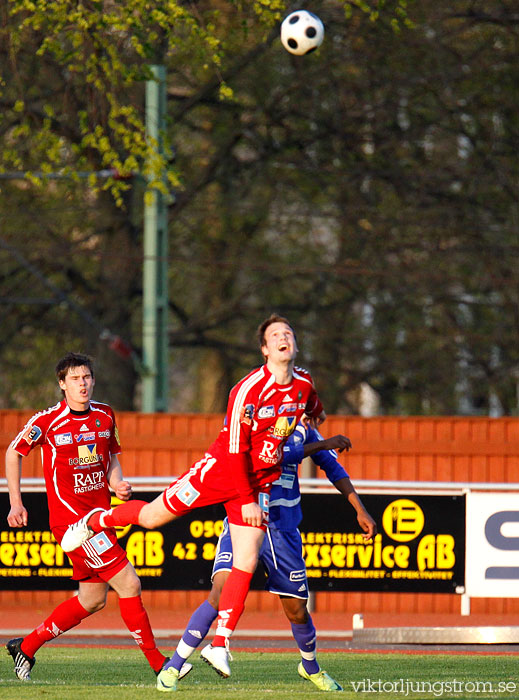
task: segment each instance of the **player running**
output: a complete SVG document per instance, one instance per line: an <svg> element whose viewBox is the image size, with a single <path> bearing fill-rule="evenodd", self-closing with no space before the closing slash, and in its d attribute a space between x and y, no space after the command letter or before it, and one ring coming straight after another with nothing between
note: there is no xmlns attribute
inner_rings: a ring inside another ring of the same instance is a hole
<svg viewBox="0 0 519 700"><path fill-rule="evenodd" d="M14 528L28 526L28 513L23 504L20 484L23 458L35 448L40 448L49 510L49 524L55 538L60 543L68 526L94 507L101 510L110 507L110 487L119 499L126 501L131 497L131 484L123 478L118 455L121 451L114 413L108 404L91 401L95 383L93 365L89 356L69 352L56 366L56 376L64 397L59 403L33 416L6 451L6 472L11 508L7 518L8 524ZM6 646L15 663L15 673L20 680L28 681L35 662L35 653L42 645L77 625L84 619L104 607L109 586L117 592L121 616L155 673L159 672L167 658L157 649L147 614L142 602L140 581L124 550L119 546L114 529L106 529L69 555L73 566L73 579L79 582L78 595L68 599L58 606L43 623L27 636L10 640Z"/></svg>
<svg viewBox="0 0 519 700"><path fill-rule="evenodd" d="M204 658L223 676L230 676L228 642L242 613L267 526L269 495L272 483L280 476L283 446L304 414L319 424L326 417L308 371L294 366L298 349L294 332L285 317L272 315L259 326L258 335L265 364L247 375L230 392L224 427L204 457L178 478L152 502L130 501L108 511L96 509L67 529L61 544L65 551L73 551L105 528L133 524L150 529L161 527L196 508L221 503L225 504L234 554L233 567L222 591L216 633L212 643L203 650Z"/></svg>
<svg viewBox="0 0 519 700"><path fill-rule="evenodd" d="M285 613L291 624L293 635L302 657L298 670L299 675L324 691L341 691L342 687L319 666L316 657L316 630L307 608L308 588L305 565L302 553L302 541L298 526L302 519L301 502L298 475L298 467L303 458L309 456L324 470L329 480L356 510L359 523L366 541L376 535L376 524L363 505L346 472L337 460L336 450L351 449L351 441L340 434L324 440L317 431L300 423L284 447L281 476L273 484L270 496L270 514L268 528L259 556L267 574L265 589L279 596ZM171 660L166 663L157 680L157 689L162 691L175 690L181 670L187 660L204 639L216 617L220 593L233 564L233 551L227 523L224 520L224 529L219 539L212 575L213 586L208 597L193 614Z"/></svg>

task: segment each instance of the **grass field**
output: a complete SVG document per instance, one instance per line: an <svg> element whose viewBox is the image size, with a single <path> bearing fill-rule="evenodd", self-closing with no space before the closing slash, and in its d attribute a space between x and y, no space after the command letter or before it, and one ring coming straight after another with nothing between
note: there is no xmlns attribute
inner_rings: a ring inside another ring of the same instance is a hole
<svg viewBox="0 0 519 700"><path fill-rule="evenodd" d="M344 686L344 692L339 695L345 700L398 699L426 700L440 697L468 700L519 698L519 657L503 655L445 655L334 653L320 654L321 665ZM49 645L39 650L31 681L23 683L14 676L12 660L5 651L0 656L0 700L143 700L168 696L155 690L155 678L137 649L54 647ZM259 653L235 652L231 679L224 680L198 658L197 654L193 656L194 669L188 677L180 682L177 694L185 700L265 700L317 698L324 694L297 676L298 655L294 653Z"/></svg>

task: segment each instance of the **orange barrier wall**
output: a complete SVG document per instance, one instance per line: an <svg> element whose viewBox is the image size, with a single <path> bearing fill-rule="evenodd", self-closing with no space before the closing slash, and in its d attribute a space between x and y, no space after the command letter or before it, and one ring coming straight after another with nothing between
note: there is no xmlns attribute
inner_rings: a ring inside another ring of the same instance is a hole
<svg viewBox="0 0 519 700"><path fill-rule="evenodd" d="M353 480L358 479L519 483L519 418L413 417L409 418L395 417L366 418L331 415L321 428L324 437L341 432L352 439L353 451L340 457ZM117 417L123 450L121 460L125 476L158 476L181 473L203 454L221 428L222 416L218 414L154 414L120 413ZM317 593L314 598L316 611L399 613L460 613L460 597L455 595L376 593ZM191 608L203 600L204 592L173 592L145 592L149 604ZM4 450L33 412L24 411L0 411L0 450ZM519 599L473 599L472 613L506 614L519 612ZM269 610L278 608L276 597L259 592L251 592L247 605L249 609ZM0 591L0 604L34 604L37 594ZM38 454L36 450L24 462L24 477L42 477ZM50 593L43 594L59 601L63 596ZM42 593L38 593L38 602L42 603Z"/></svg>

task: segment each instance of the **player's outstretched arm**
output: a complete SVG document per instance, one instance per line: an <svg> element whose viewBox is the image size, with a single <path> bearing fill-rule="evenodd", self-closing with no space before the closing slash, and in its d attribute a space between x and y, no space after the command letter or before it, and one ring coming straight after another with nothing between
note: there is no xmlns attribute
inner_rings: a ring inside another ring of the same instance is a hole
<svg viewBox="0 0 519 700"><path fill-rule="evenodd" d="M352 445L350 440L346 436L338 435L323 440L304 444L304 457L312 455L315 462L326 472L328 479L332 482L339 492L343 494L356 511L359 524L364 534L364 540L368 542L377 532L376 523L366 510L360 498L356 492L346 472L336 459L336 455L332 450L342 451L351 449Z"/></svg>
<svg viewBox="0 0 519 700"><path fill-rule="evenodd" d="M11 447L6 450L6 458L5 462L6 468L6 476L9 494L11 508L7 517L7 521L10 527L22 527L28 525L28 514L22 502L21 485L22 463L22 456Z"/></svg>
<svg viewBox="0 0 519 700"><path fill-rule="evenodd" d="M314 417L304 414L301 420L304 425L313 429L317 429L326 419L327 417L326 413L323 409L319 415Z"/></svg>
<svg viewBox="0 0 519 700"><path fill-rule="evenodd" d="M377 527L374 520L367 511L349 478L345 477L333 483L340 493L344 495L356 511L357 515L357 519L360 526L364 533L363 537L364 541L368 541L377 534Z"/></svg>
<svg viewBox="0 0 519 700"><path fill-rule="evenodd" d="M347 437L339 434L323 440L319 440L315 442L304 443L304 457L312 456L317 452L323 450L337 450L339 453L345 450L348 451L352 448L351 440Z"/></svg>

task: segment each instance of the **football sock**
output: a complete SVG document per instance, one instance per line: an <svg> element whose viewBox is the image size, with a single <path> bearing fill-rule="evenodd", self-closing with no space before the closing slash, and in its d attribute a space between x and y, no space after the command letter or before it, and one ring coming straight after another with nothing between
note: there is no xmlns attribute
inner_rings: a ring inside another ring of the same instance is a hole
<svg viewBox="0 0 519 700"><path fill-rule="evenodd" d="M88 525L95 533L99 532L105 528L120 526L124 526L132 524L139 525L139 515L141 510L147 503L146 501L136 500L130 500L111 509L103 512L96 512L88 519Z"/></svg>
<svg viewBox="0 0 519 700"><path fill-rule="evenodd" d="M172 657L165 666L165 668L173 667L180 671L183 664L191 655L200 644L206 636L213 622L219 613L206 599L194 612L189 621L182 637Z"/></svg>
<svg viewBox="0 0 519 700"><path fill-rule="evenodd" d="M22 651L30 657L34 657L37 650L46 642L58 636L76 626L85 618L92 614L83 607L79 601L78 596L68 599L55 608L49 617L24 639L21 645Z"/></svg>
<svg viewBox="0 0 519 700"><path fill-rule="evenodd" d="M140 648L154 671L159 671L167 659L157 648L147 613L143 605L141 595L127 598L119 598L119 604L121 615L126 625L135 641Z"/></svg>
<svg viewBox="0 0 519 700"><path fill-rule="evenodd" d="M232 634L244 609L245 600L247 596L253 574L236 568L233 566L230 574L224 585L220 598L216 633L212 643L213 646L225 646L225 642Z"/></svg>
<svg viewBox="0 0 519 700"><path fill-rule="evenodd" d="M307 673L314 674L319 671L319 665L316 659L316 630L310 614L306 623L302 624L291 623L292 631L293 635L301 654L303 666Z"/></svg>

